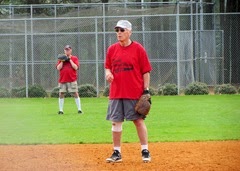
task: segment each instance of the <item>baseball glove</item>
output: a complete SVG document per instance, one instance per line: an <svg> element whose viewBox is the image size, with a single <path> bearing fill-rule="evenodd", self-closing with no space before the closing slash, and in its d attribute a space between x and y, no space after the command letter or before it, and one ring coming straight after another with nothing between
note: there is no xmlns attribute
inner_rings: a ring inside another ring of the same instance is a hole
<svg viewBox="0 0 240 171"><path fill-rule="evenodd" d="M151 107L151 98L150 94L148 90L146 90L140 98L136 104L135 109L136 112L140 114L145 116L148 115L149 112Z"/></svg>
<svg viewBox="0 0 240 171"><path fill-rule="evenodd" d="M64 54L59 54L57 58L59 59L57 60L63 61L61 62L69 61L69 57Z"/></svg>

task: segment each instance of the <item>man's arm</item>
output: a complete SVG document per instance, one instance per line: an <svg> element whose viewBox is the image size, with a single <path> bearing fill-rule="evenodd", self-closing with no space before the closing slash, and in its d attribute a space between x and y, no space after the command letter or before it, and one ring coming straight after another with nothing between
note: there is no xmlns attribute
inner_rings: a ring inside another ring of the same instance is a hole
<svg viewBox="0 0 240 171"><path fill-rule="evenodd" d="M105 69L105 76L106 80L110 83L112 82L114 78L112 73L110 69Z"/></svg>
<svg viewBox="0 0 240 171"><path fill-rule="evenodd" d="M150 80L150 73L148 72L144 74L143 74L144 88L144 90L149 90Z"/></svg>
<svg viewBox="0 0 240 171"><path fill-rule="evenodd" d="M70 62L73 69L77 70L78 68L78 67L71 59L70 57L69 63Z"/></svg>
<svg viewBox="0 0 240 171"><path fill-rule="evenodd" d="M63 66L63 62L61 62L57 65L56 69L57 67L57 70L61 70Z"/></svg>

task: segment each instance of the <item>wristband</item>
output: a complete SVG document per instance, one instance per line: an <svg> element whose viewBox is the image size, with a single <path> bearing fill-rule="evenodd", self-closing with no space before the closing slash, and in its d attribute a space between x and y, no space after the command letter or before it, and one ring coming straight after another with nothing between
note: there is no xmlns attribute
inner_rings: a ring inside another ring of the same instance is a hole
<svg viewBox="0 0 240 171"><path fill-rule="evenodd" d="M149 90L144 90L143 94L150 94Z"/></svg>

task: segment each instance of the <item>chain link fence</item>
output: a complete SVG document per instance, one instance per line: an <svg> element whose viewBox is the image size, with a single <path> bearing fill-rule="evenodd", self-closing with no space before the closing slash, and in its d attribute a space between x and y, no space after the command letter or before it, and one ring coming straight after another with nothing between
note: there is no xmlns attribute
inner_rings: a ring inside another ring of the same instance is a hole
<svg viewBox="0 0 240 171"><path fill-rule="evenodd" d="M0 86L10 90L16 88L23 87L27 90L30 85L41 85L47 92L51 92L58 84L58 72L55 66L57 61L56 55L63 52L64 45L69 44L73 46L73 54L79 57L80 62L80 66L78 82L80 85L87 84L91 84L96 87L98 96L108 85L104 75L104 60L108 46L117 41L115 33L113 29L118 20L123 19L129 20L133 26L132 40L140 42L146 49L150 59L153 69L151 76L151 88L156 89L161 85L168 83L176 84L179 89L183 89L190 83L197 81L206 83L209 87L225 83L240 84L239 63L239 30L240 26L238 22L240 15L239 13L224 14L220 13L205 13L208 8L214 9L213 4L206 4L202 6L195 2L193 3L142 3L92 4L52 5L10 6L0 6L1 11L5 11L0 20L0 37L1 41L0 52Z"/></svg>

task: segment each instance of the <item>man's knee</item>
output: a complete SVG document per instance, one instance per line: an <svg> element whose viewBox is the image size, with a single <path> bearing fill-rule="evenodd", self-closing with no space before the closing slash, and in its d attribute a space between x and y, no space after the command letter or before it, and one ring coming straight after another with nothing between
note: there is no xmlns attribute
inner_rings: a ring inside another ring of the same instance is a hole
<svg viewBox="0 0 240 171"><path fill-rule="evenodd" d="M122 122L112 122L112 131L115 132L121 132L122 130Z"/></svg>
<svg viewBox="0 0 240 171"><path fill-rule="evenodd" d="M64 92L59 92L59 98L64 98Z"/></svg>
<svg viewBox="0 0 240 171"><path fill-rule="evenodd" d="M144 125L145 125L144 121L141 117L140 119L134 120L133 123L134 123L136 127L140 127Z"/></svg>
<svg viewBox="0 0 240 171"><path fill-rule="evenodd" d="M71 94L74 98L78 98L79 96L78 92L71 92Z"/></svg>

